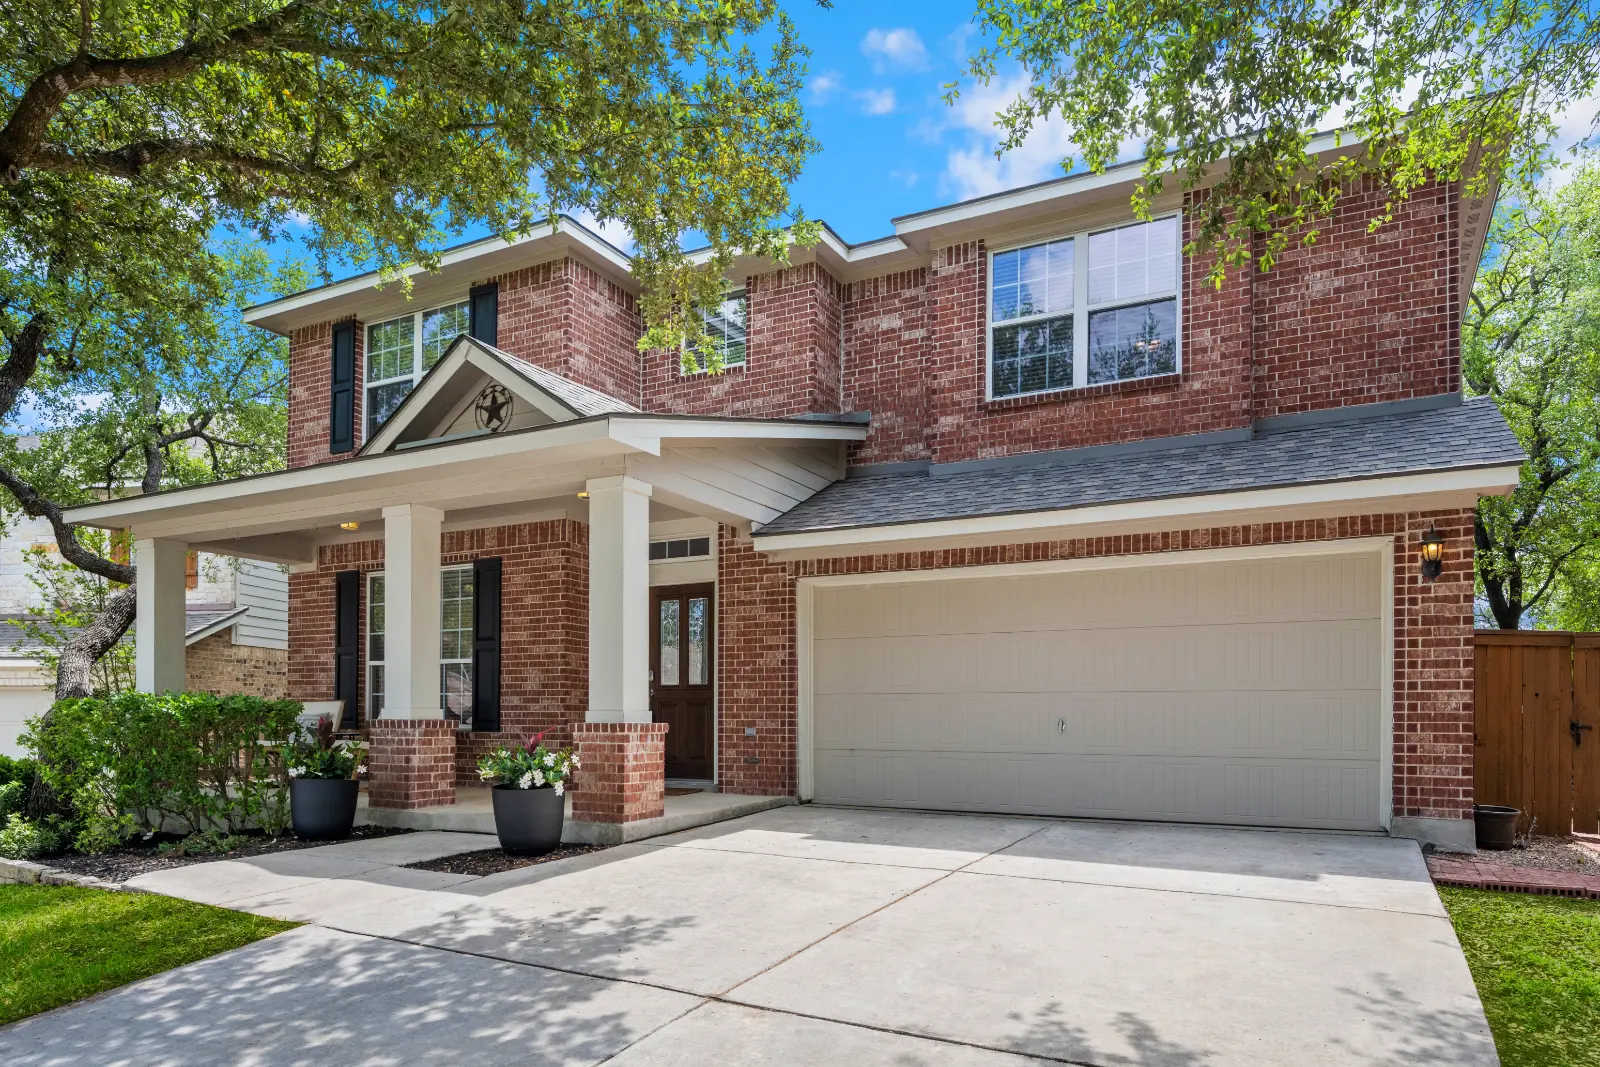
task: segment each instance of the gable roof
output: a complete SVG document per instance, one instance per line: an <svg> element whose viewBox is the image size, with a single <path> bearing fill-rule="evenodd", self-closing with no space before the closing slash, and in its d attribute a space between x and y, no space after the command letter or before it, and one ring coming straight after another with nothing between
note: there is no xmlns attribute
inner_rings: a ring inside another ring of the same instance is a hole
<svg viewBox="0 0 1600 1067"><path fill-rule="evenodd" d="M638 413L639 409L615 397L526 362L502 350L464 334L456 338L434 366L420 380L385 423L359 450L358 455L382 452L441 437L431 433L450 412L458 414L462 406L484 377L505 387L545 424L555 424L602 415ZM454 436L473 436L492 432L480 430ZM431 435L418 437L416 429Z"/></svg>
<svg viewBox="0 0 1600 1067"><path fill-rule="evenodd" d="M1100 505L1519 464L1527 457L1491 399L1479 398L1420 412L1380 415L1256 432L1225 440L1169 438L1169 447L1156 449L1087 448L1015 457L1016 461L935 466L905 473L867 474L835 483L756 531L756 544L771 536L1082 508Z"/></svg>

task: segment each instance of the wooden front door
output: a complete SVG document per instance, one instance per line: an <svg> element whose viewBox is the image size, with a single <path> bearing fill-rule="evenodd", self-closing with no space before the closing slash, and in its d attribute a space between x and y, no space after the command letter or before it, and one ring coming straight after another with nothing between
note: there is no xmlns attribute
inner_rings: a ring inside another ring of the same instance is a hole
<svg viewBox="0 0 1600 1067"><path fill-rule="evenodd" d="M713 653L714 587L710 584L652 588L651 592L652 643L651 662L651 708L653 721L670 725L665 742L665 772L667 777L706 780L713 778Z"/></svg>

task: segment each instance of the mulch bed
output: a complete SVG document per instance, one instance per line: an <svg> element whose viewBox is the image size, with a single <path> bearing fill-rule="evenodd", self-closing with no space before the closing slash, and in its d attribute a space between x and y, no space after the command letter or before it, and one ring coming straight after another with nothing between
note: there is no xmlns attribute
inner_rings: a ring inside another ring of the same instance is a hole
<svg viewBox="0 0 1600 1067"><path fill-rule="evenodd" d="M179 835L160 834L147 841L136 840L112 851L94 854L66 853L43 858L39 861L55 869L120 884L140 875L161 870L220 860L234 860L337 843L328 841L301 841L290 831L275 839L253 834L250 842L226 853L182 855L161 851L160 846L175 844L182 839ZM371 826L356 826L347 841L365 840L412 833L411 829Z"/></svg>
<svg viewBox="0 0 1600 1067"><path fill-rule="evenodd" d="M480 876L494 874L604 850L611 846L595 845L561 845L556 850L541 856L512 856L497 848L466 852L405 865L410 868L445 873Z"/></svg>

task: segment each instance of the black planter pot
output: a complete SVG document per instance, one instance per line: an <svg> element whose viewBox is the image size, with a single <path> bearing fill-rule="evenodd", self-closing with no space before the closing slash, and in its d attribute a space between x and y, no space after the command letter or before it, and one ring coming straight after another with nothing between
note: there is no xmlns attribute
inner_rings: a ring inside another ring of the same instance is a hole
<svg viewBox="0 0 1600 1067"><path fill-rule="evenodd" d="M496 786L491 790L497 835L503 850L509 854L536 856L548 853L559 847L564 821L564 797L549 787L525 789Z"/></svg>
<svg viewBox="0 0 1600 1067"><path fill-rule="evenodd" d="M290 790L292 825L296 836L304 840L327 840L347 837L351 834L359 792L359 782L354 779L320 779L298 778L291 781Z"/></svg>
<svg viewBox="0 0 1600 1067"><path fill-rule="evenodd" d="M1515 846L1516 827L1521 813L1518 808L1496 805L1475 805L1474 811L1476 846L1484 850L1509 850Z"/></svg>

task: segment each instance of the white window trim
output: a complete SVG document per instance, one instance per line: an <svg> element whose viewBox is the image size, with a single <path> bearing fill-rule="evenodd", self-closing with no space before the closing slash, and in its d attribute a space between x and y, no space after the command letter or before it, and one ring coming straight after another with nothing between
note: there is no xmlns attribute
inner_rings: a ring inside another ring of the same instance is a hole
<svg viewBox="0 0 1600 1067"><path fill-rule="evenodd" d="M745 357L738 363L729 365L724 363L723 372L747 368L750 360L749 315L749 291L747 285L725 292L723 298L724 302L735 297L743 296L745 303ZM687 349L687 339L680 349L679 368L679 377L692 378L708 374L709 366L702 366L692 371L684 371L683 366L683 356Z"/></svg>
<svg viewBox="0 0 1600 1067"><path fill-rule="evenodd" d="M1133 220L1098 226L1083 230L1039 237L987 250L985 287L983 292L985 331L984 362L984 394L987 401L1018 400L1104 388L1166 375L1121 379L1111 382L1089 383L1088 378L1089 316L1095 312L1174 299L1176 312L1175 375L1181 375L1184 367L1183 341L1185 264L1182 253L1182 212L1168 212L1150 216L1149 223L1171 218L1179 220L1179 233L1175 288L1170 295L1164 292L1146 295L1136 299L1106 301L1091 305L1088 300L1088 245L1090 236L1146 221ZM993 317L994 256L1015 250L1069 239L1073 241L1074 269L1074 306L1071 312L1043 313L996 323ZM1073 317L1073 384L996 397L993 390L993 341L995 328L1058 318L1068 314Z"/></svg>
<svg viewBox="0 0 1600 1067"><path fill-rule="evenodd" d="M425 373L423 365L423 323L425 316L441 310L470 302L464 298L449 301L406 315L391 316L371 323L362 323L362 386L363 440L381 430L381 425L374 427L370 425L370 391L374 388L409 381L413 390ZM370 330L408 317L412 319L412 368L410 373L381 379L368 379L366 373L370 356Z"/></svg>
<svg viewBox="0 0 1600 1067"><path fill-rule="evenodd" d="M363 679L363 700L369 720L381 715L381 709L373 707L372 667L386 667L387 659L371 659L371 639L373 635L371 624L372 590L375 581L383 578L385 573L382 569L366 572L363 605L362 632L362 650L365 660L365 675ZM442 655L443 603L441 599L438 627L440 635L440 689L441 711L444 707L444 679L443 668L448 665L471 665L472 659L470 654L465 658L447 658ZM440 569L441 575L450 571L472 572L472 563L444 565ZM384 635L386 650L388 633L385 623ZM475 606L476 590L474 586L473 601ZM388 690L386 678L385 697Z"/></svg>
<svg viewBox="0 0 1600 1067"><path fill-rule="evenodd" d="M703 561L711 559L714 554L710 545L714 543L714 536L706 533L682 534L681 535L653 537L649 540L651 545L659 543L663 544L678 541L685 541L692 542L697 539L703 538L708 541L708 551L701 554L648 560L651 565Z"/></svg>
<svg viewBox="0 0 1600 1067"><path fill-rule="evenodd" d="M439 628L440 632L440 706L442 712L447 710L445 687L445 667L467 665L470 685L470 666L473 660L470 646L466 657L446 658L443 653L443 598L441 597ZM470 577L473 572L473 565L469 563L441 566L441 577L448 572L464 573ZM470 728L470 708L460 721L461 729ZM474 584L472 599L468 602L475 612L476 598L476 588Z"/></svg>

